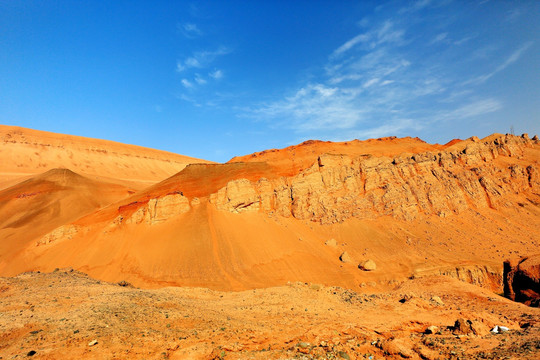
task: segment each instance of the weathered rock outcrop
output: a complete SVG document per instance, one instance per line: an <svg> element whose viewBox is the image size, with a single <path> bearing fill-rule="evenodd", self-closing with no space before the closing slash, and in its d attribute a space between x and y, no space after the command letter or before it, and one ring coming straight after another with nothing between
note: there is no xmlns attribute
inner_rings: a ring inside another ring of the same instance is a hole
<svg viewBox="0 0 540 360"><path fill-rule="evenodd" d="M37 241L36 246L47 245L55 242L59 240L67 240L73 238L81 229L81 227L76 225L71 224L67 224L59 227L47 234Z"/></svg>
<svg viewBox="0 0 540 360"><path fill-rule="evenodd" d="M445 216L473 208L510 206L502 200L507 193L517 194L527 190L540 191L540 174L537 163L524 165L517 162L505 167L498 166L492 161L500 156L520 158L525 148L532 146L533 142L526 134L520 137L511 135L495 135L482 140L475 138L454 145L440 152L427 152L415 154L403 154L393 158L367 155L355 156L322 154L312 165L295 176L269 180L264 177L255 182L244 179L235 179L210 196L210 200L218 209L232 212L251 211L275 212L281 216L320 222L324 224L341 222L351 217L362 218L373 218L386 215L405 220L413 220L421 214Z"/></svg>
<svg viewBox="0 0 540 360"><path fill-rule="evenodd" d="M141 204L135 203L119 209L121 214L115 221L115 223L135 224L146 223L152 225L165 221L175 216L189 211L190 207L188 198L179 193L174 193L162 197L149 199L146 204ZM135 211L128 215L122 214L130 207L136 206Z"/></svg>
<svg viewBox="0 0 540 360"><path fill-rule="evenodd" d="M519 259L512 259L504 262L504 295L512 300L524 303L529 306L538 307L540 306L540 254L530 256Z"/></svg>
<svg viewBox="0 0 540 360"><path fill-rule="evenodd" d="M478 286L489 289L495 292L499 292L502 290L503 282L503 278L499 269L493 268L483 265L463 265L439 270L439 274L447 276Z"/></svg>

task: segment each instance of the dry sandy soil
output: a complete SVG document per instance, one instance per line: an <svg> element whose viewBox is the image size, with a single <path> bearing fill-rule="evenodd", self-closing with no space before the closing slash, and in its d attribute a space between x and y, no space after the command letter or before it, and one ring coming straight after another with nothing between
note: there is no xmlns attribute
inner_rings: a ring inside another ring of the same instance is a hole
<svg viewBox="0 0 540 360"><path fill-rule="evenodd" d="M389 138L339 143L313 141L235 158L224 165L134 146L0 125L0 277L0 358L174 358L185 359L371 358L494 358L539 358L539 311L501 298L503 260L539 252L540 237L540 143L537 138L497 134L481 139L454 140L445 145L429 144L417 138ZM498 335L489 332L497 324L510 329ZM439 328L432 334L424 333L431 324Z"/></svg>
<svg viewBox="0 0 540 360"><path fill-rule="evenodd" d="M540 309L513 302L488 291L444 276L429 277L407 281L391 291L358 293L338 287L327 287L316 284L292 283L286 286L237 292L219 292L201 288L168 287L157 290L144 290L96 281L77 271L63 269L50 273L27 273L11 278L0 278L0 357L4 359L25 358L34 352L33 358L56 359L323 359L537 359L540 352ZM489 332L496 325L506 326L510 330L497 334ZM429 326L437 326L432 334L425 333ZM454 327L459 319L461 326Z"/></svg>

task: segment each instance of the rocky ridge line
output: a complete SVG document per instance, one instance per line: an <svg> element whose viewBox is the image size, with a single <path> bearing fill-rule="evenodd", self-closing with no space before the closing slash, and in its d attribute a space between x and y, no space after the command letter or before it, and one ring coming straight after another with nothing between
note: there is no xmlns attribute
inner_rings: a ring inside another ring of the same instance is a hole
<svg viewBox="0 0 540 360"><path fill-rule="evenodd" d="M417 154L403 154L393 158L364 155L353 157L345 155L322 154L312 166L293 177L270 180L263 178L255 182L244 179L234 180L210 196L210 200L218 209L233 212L256 211L273 212L283 216L329 224L340 222L352 217L366 219L387 215L399 219L410 221L421 215L436 214L443 217L451 213L458 214L470 208L477 208L509 206L504 199L504 195L510 193L518 194L528 190L538 193L540 189L540 177L537 163L526 166L515 164L502 169L491 162L500 156L521 158L524 149L538 142L536 136L533 141L525 134L520 137L511 135L490 136L486 142L473 137L464 147L458 144L440 152L425 152Z"/></svg>

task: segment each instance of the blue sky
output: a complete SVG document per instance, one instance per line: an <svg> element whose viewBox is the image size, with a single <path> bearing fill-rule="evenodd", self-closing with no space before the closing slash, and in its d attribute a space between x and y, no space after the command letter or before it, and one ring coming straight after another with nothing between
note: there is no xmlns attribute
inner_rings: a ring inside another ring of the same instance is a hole
<svg viewBox="0 0 540 360"><path fill-rule="evenodd" d="M454 138L482 137L495 132L540 133L540 1L532 1L350 1L74 1L22 1L0 0L0 123L130 143L221 162L233 157L271 148L281 148L309 139L342 141L387 136L417 136L429 142L444 143Z"/></svg>

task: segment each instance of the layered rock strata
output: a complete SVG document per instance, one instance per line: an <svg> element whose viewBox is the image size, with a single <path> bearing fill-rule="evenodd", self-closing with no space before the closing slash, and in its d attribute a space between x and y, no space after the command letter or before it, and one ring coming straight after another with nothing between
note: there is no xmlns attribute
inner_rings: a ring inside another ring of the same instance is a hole
<svg viewBox="0 0 540 360"><path fill-rule="evenodd" d="M538 193L540 189L540 179L538 163L523 165L517 161L505 167L499 166L494 162L500 155L520 159L525 148L532 146L534 142L525 134L520 137L511 135L492 136L483 140L472 138L462 144L457 144L439 152L426 152L415 154L403 154L393 158L367 155L355 156L321 154L310 168L303 170L297 176L272 179L261 178L257 181L242 179L233 180L210 196L210 200L218 209L233 212L243 212L256 211L273 212L281 216L314 221L326 224L341 222L352 217L363 219L387 215L401 220L413 220L422 214L426 215L435 214L443 217L452 213L458 214L469 208L476 208L509 206L503 201L507 193L517 194L530 190Z"/></svg>
<svg viewBox="0 0 540 360"><path fill-rule="evenodd" d="M146 203L136 203L128 205L119 209L121 214L115 221L116 223L135 224L145 223L147 224L154 225L160 223L180 214L184 213L190 210L190 204L188 198L179 193L173 193L162 197L149 199ZM129 209L134 207L136 207L135 211L130 213Z"/></svg>

